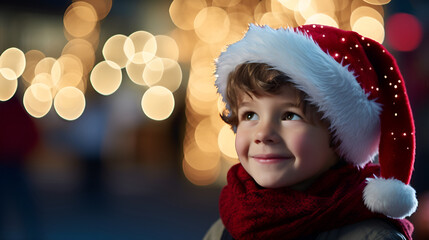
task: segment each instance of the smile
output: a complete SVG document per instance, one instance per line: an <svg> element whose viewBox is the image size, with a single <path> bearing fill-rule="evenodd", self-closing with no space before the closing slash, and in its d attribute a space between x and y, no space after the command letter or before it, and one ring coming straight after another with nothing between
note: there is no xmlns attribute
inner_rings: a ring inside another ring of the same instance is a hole
<svg viewBox="0 0 429 240"><path fill-rule="evenodd" d="M281 162L283 161L292 160L293 158L292 156L288 156L273 154L262 154L258 155L255 155L250 158L252 158L258 162L266 164L273 163Z"/></svg>

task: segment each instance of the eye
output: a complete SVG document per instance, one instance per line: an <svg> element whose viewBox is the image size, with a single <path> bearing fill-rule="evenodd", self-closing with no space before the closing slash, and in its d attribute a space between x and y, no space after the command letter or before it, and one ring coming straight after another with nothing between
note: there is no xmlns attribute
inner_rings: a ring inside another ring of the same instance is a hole
<svg viewBox="0 0 429 240"><path fill-rule="evenodd" d="M244 114L244 120L249 121L254 120L258 120L259 118L257 114L253 112L247 112L245 113Z"/></svg>
<svg viewBox="0 0 429 240"><path fill-rule="evenodd" d="M287 112L283 115L282 120L293 120L291 121L301 120L302 118L298 115L292 112Z"/></svg>

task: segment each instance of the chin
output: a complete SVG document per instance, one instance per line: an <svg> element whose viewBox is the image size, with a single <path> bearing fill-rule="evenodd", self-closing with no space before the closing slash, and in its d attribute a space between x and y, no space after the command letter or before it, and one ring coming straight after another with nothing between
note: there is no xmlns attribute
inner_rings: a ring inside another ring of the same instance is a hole
<svg viewBox="0 0 429 240"><path fill-rule="evenodd" d="M279 188L288 186L288 184L282 183L283 182L276 180L278 179L273 179L269 178L271 179L255 179L258 185L264 188Z"/></svg>

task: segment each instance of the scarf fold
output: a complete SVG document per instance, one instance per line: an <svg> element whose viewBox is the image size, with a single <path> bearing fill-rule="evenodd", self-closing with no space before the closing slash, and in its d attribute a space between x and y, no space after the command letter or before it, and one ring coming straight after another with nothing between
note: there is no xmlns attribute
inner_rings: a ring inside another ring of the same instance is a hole
<svg viewBox="0 0 429 240"><path fill-rule="evenodd" d="M362 198L362 192L366 184L366 178L379 174L379 165L369 164L362 169L358 169L350 165L346 165L329 170L305 191L296 191L289 188L268 189L260 187L239 163L230 169L227 178L228 184L222 189L219 205L221 218L226 228L235 239L290 239L319 233L372 218L382 218L393 224L410 240L413 229L412 224L406 220L391 219L379 214L373 213L365 207Z"/></svg>

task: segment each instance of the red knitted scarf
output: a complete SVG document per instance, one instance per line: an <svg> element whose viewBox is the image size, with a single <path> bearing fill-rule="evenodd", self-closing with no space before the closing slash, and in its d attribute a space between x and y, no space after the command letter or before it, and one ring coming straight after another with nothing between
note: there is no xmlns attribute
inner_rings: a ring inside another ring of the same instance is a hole
<svg viewBox="0 0 429 240"><path fill-rule="evenodd" d="M359 170L352 166L348 165L329 170L306 191L295 191L288 188L272 189L261 188L244 169L240 163L230 169L227 178L228 184L223 188L220 198L220 216L226 228L235 239L291 239L319 233L371 218L384 218L393 224L410 240L413 229L412 224L406 220L398 220L387 218L382 215L373 213L365 207L362 198L362 192L366 184L366 178L379 174L379 165L368 164L365 168Z"/></svg>

